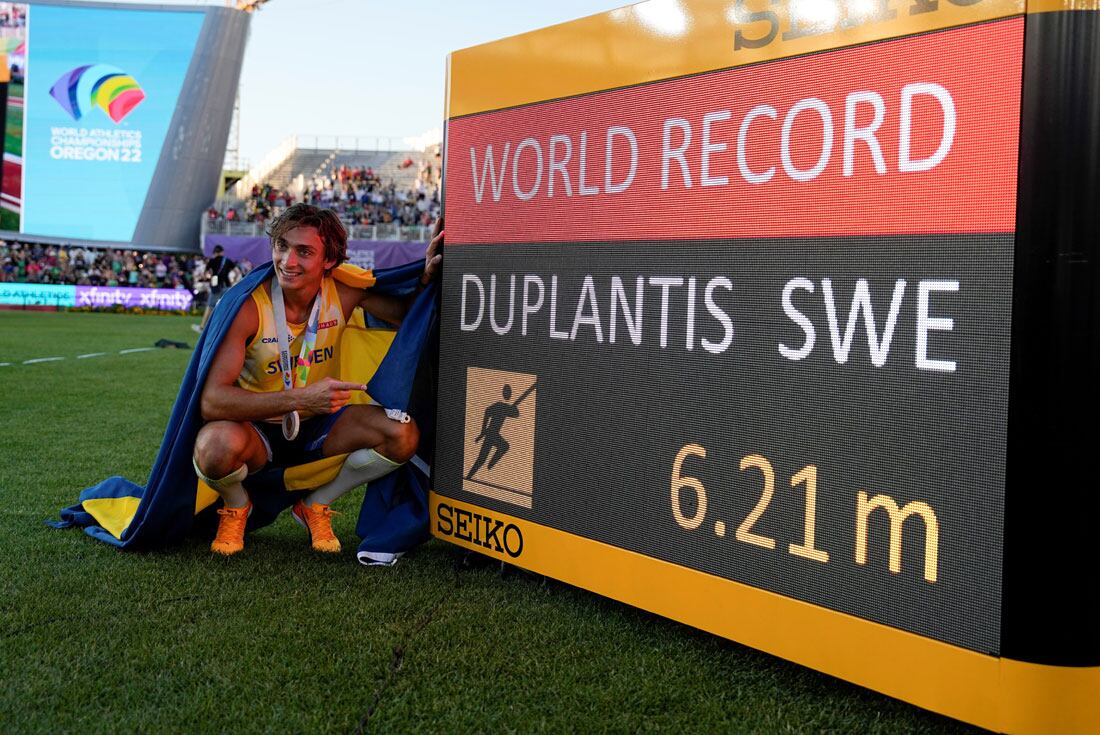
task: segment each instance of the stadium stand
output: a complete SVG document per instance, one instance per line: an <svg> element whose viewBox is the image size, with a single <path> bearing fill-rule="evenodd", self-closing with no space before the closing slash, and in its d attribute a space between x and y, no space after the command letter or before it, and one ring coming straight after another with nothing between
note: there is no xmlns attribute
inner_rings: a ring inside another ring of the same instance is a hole
<svg viewBox="0 0 1100 735"><path fill-rule="evenodd" d="M303 201L335 210L348 228L351 239L368 240L427 240L431 224L440 212L439 193L441 162L438 146L422 151L345 150L337 147L319 148L315 138L310 145L300 145L295 137L287 140L271 153L224 197L208 209L203 224L203 234L262 236L266 223L294 202Z"/></svg>
<svg viewBox="0 0 1100 735"><path fill-rule="evenodd" d="M331 148L283 146L268 157L267 174L262 181L246 178L231 193L210 207L204 215L203 233L262 236L269 221L294 202L305 201L337 211L354 240L427 240L431 225L440 212L439 189L441 164L438 147L425 151L365 151ZM134 249L100 248L59 243L40 243L0 240L0 282L114 287L181 288L193 292L201 303L207 290L204 256L198 253L147 252ZM246 260L238 264L243 276L253 265ZM281 157L273 166L270 160Z"/></svg>
<svg viewBox="0 0 1100 735"><path fill-rule="evenodd" d="M284 162L280 164L264 178L264 182L276 188L287 189L294 179L307 173L311 174L325 168L330 165L336 153L328 151L295 150Z"/></svg>

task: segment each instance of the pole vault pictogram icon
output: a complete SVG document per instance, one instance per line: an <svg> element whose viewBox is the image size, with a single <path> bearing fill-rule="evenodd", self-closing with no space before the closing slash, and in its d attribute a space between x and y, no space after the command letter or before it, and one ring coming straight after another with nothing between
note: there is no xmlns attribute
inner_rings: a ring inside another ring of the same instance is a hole
<svg viewBox="0 0 1100 735"><path fill-rule="evenodd" d="M481 450L476 460L466 475L466 479L474 479L474 475L488 459L487 469L491 470L510 448L509 444L500 433L506 419L520 417L519 405L535 390L537 383L532 383L530 387L518 398L513 402L508 402L511 397L511 385L505 384L502 389L503 401L492 403L485 411L481 431L473 442L481 442Z"/></svg>
<svg viewBox="0 0 1100 735"><path fill-rule="evenodd" d="M537 407L537 375L471 367L467 371L467 394L465 424L463 488L468 492L497 499L526 508L532 508L536 417Z"/></svg>

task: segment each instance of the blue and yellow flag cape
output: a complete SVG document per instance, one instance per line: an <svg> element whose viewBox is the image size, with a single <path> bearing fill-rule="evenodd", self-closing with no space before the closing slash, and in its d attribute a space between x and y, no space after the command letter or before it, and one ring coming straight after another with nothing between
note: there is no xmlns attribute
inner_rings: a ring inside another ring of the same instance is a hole
<svg viewBox="0 0 1100 735"><path fill-rule="evenodd" d="M92 537L123 549L150 549L178 542L200 521L212 521L218 495L197 480L191 463L195 437L204 422L199 411L202 389L213 358L238 311L254 290L273 274L271 263L256 268L223 296L200 337L185 373L158 453L145 488L116 475L80 493L78 503L60 511L61 520L49 523L56 528L81 527ZM428 539L427 465L418 458L427 456L434 443L434 396L430 374L433 368L437 309L437 285L433 282L415 301L397 332L368 328L361 318L350 320L342 345L341 379L368 382L368 395L382 406L406 411L416 419L422 437L417 458L368 486L357 523L360 553L399 554ZM266 469L245 479L254 504L249 530L267 525L300 497L298 492L324 483L336 476L346 455L339 455L298 467ZM345 263L332 274L344 283L396 295L412 293L423 270L423 261L371 273ZM419 370L429 376L424 391L412 392Z"/></svg>

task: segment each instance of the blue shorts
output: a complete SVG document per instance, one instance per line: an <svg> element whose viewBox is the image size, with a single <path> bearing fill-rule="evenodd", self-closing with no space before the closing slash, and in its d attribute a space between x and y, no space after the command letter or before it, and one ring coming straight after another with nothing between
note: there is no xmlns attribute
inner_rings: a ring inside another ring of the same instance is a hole
<svg viewBox="0 0 1100 735"><path fill-rule="evenodd" d="M257 431L266 447L268 455L268 463L284 467L308 463L323 458L322 447L333 426L346 408L346 406L333 413L314 416L301 421L298 434L293 441L287 441L283 435L281 423L252 422L253 428Z"/></svg>

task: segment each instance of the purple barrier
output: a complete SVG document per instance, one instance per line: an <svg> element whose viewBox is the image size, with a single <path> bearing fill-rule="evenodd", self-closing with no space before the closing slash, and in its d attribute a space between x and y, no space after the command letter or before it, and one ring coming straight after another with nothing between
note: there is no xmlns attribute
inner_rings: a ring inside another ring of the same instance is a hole
<svg viewBox="0 0 1100 735"><path fill-rule="evenodd" d="M427 244L419 242L349 240L348 245L348 261L365 269L386 268L401 265L424 257ZM204 240L203 248L205 256L210 257L215 246L221 245L230 259L237 261L246 259L256 266L271 260L271 251L269 239L264 237L239 236L208 234Z"/></svg>
<svg viewBox="0 0 1100 735"><path fill-rule="evenodd" d="M75 286L74 307L105 307L120 305L129 308L135 307L168 310L189 310L193 299L191 292L185 289L81 286Z"/></svg>
<svg viewBox="0 0 1100 735"><path fill-rule="evenodd" d="M236 236L209 234L204 236L203 251L206 257L212 257L214 247L219 245L224 248L226 255L234 261L247 260L256 266L271 260L271 248L269 239L264 237Z"/></svg>

